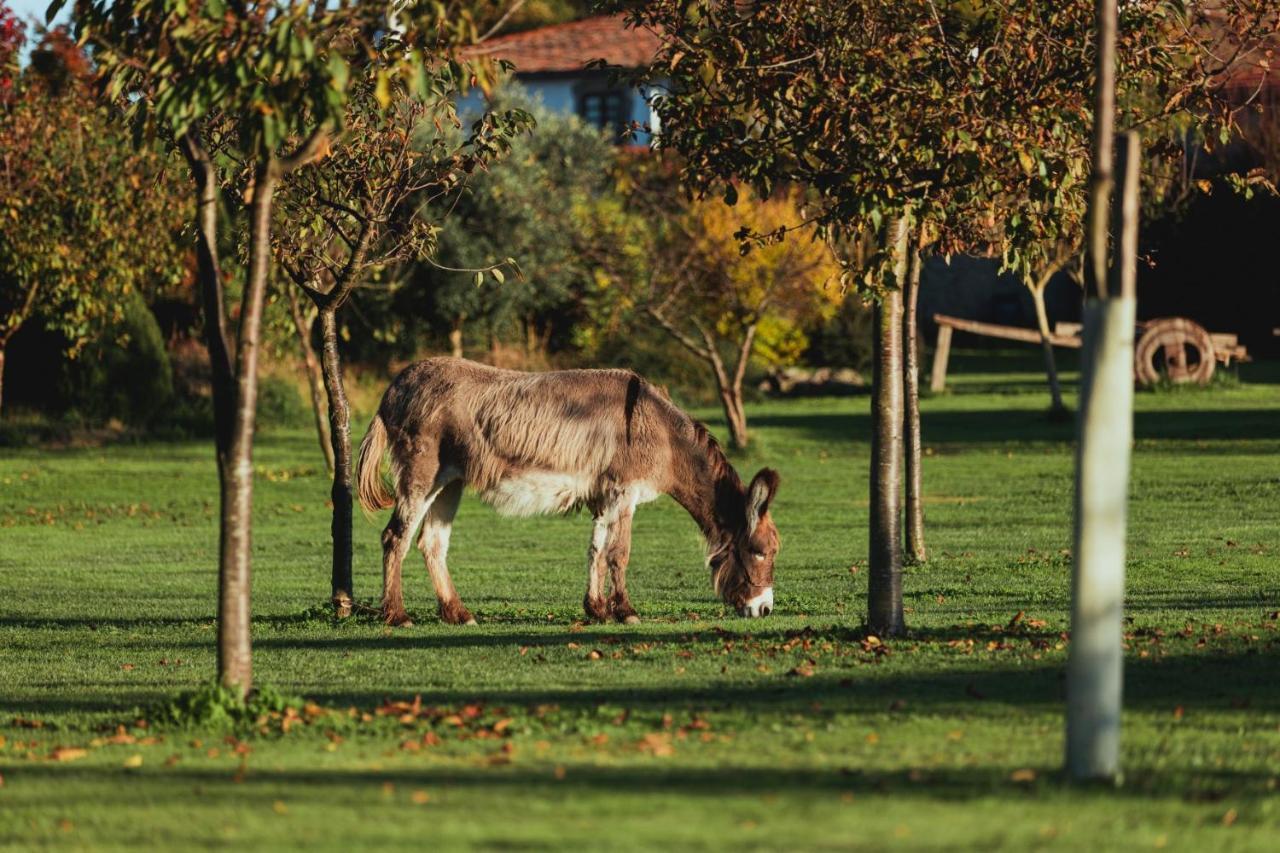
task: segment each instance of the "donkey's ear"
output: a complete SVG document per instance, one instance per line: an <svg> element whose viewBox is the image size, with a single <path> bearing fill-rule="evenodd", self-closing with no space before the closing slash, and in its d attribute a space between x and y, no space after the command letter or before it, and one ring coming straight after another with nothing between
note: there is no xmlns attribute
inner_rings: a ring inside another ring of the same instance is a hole
<svg viewBox="0 0 1280 853"><path fill-rule="evenodd" d="M765 468L755 475L750 484L747 491L747 519L748 533L753 533L772 502L778 488L780 480L778 473L772 469Z"/></svg>

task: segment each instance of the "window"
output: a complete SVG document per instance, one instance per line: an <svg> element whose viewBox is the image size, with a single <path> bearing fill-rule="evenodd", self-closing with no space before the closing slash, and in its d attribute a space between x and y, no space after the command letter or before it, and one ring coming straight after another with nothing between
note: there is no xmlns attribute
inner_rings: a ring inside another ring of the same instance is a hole
<svg viewBox="0 0 1280 853"><path fill-rule="evenodd" d="M623 93L618 91L610 91L584 94L579 99L579 115L585 122L615 135L614 141L621 141L620 137L626 128L628 121Z"/></svg>

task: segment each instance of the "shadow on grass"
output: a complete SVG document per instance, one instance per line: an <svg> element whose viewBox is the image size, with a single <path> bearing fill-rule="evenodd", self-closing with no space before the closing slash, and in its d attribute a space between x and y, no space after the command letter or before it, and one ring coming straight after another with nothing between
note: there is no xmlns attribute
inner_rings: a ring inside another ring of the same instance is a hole
<svg viewBox="0 0 1280 853"><path fill-rule="evenodd" d="M922 416L922 435L927 446L946 445L1059 443L1074 441L1075 429L1074 422L1051 422L1045 411L1029 410L985 409L970 411L923 411ZM1134 414L1134 435L1136 440L1205 441L1280 440L1280 419L1274 409L1205 410L1140 411ZM811 440L826 443L852 442L860 443L870 441L871 419L867 413L817 412L780 413L768 412L752 416L752 427L783 431L793 431ZM1214 448L1197 448L1198 453L1212 453ZM1229 448L1230 453L1240 453L1240 447ZM1206 399L1203 404L1211 407L1212 399Z"/></svg>
<svg viewBox="0 0 1280 853"><path fill-rule="evenodd" d="M767 678L755 677L753 661L731 660L735 681L690 684L617 684L602 670L595 685L545 688L456 688L425 690L409 687L353 689L312 684L281 684L330 707L375 708L389 698L406 698L416 692L432 704L483 703L516 707L553 705L570 710L588 710L604 704L642 710L692 709L768 713L962 713L985 716L1006 714L1011 706L1041 712L1063 707L1065 667L1061 661L1040 664L1012 654L1003 659L983 654L932 659L929 671L900 673L896 660L912 653L903 646L892 651L886 664L873 654L851 655L834 660L818 655L817 676L799 679L780 675L791 663L791 654L772 657L779 673ZM1127 709L1171 713L1180 705L1185 712L1238 710L1273 712L1280 709L1280 669L1273 646L1254 653L1193 653L1126 661L1124 702ZM26 685L43 691L40 697L0 700L0 713L38 716L55 713L120 711L171 697L170 688L160 684L137 685L127 700L93 697L94 684L79 685L75 692L47 693L66 684ZM268 655L273 648L335 654L410 649L428 654L454 654L497 641L483 636L440 635L423 637L303 639L266 639L257 645ZM501 644L564 645L565 635L505 635ZM716 652L724 638L709 636L710 643L694 655ZM576 633L570 636L585 646L602 640ZM543 665L531 650L528 667ZM670 634L649 639L669 642Z"/></svg>
<svg viewBox="0 0 1280 853"><path fill-rule="evenodd" d="M989 765L954 768L931 767L881 771L847 767L780 768L755 765L682 766L665 763L658 766L561 765L425 768L291 770L250 768L246 771L174 767L128 781L135 790L145 784L148 803L189 802L192 790L217 789L218 796L260 803L279 796L281 786L315 789L315 796L330 796L328 789L362 787L382 793L387 785L465 789L530 789L546 791L545 797L584 796L605 792L706 797L722 801L726 796L786 793L910 797L949 801L967 801L995 795L1016 801L1092 790L1108 797L1180 796L1192 802L1215 802L1230 795L1233 802L1259 800L1273 795L1269 789L1270 773L1219 769L1172 773L1162 768L1128 767L1125 786L1084 788L1067 785L1058 768L1035 768L1032 781L1014 781L1010 774L1019 767ZM44 780L58 785L96 783L108 786L121 785L121 770L29 765L5 767L15 783ZM53 799L49 805L65 806L65 800Z"/></svg>

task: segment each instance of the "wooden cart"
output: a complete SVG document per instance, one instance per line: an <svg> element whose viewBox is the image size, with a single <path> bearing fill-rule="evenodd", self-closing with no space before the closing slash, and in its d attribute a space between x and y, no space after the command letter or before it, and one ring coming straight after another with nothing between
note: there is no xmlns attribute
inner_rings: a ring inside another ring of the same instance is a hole
<svg viewBox="0 0 1280 853"><path fill-rule="evenodd" d="M1249 361L1248 352L1233 333L1208 333L1201 325L1187 318L1171 317L1138 322L1134 352L1134 377L1141 384L1149 387L1164 377L1175 383L1193 382L1204 386L1210 381L1218 363L1228 366L1234 361ZM1034 329L981 322L935 313L934 320L939 326L931 377L931 391L938 392L944 390L952 335L955 330L983 336L1029 343L1041 343L1040 333ZM1057 323L1049 340L1055 346L1079 349L1082 345L1082 326L1074 323Z"/></svg>

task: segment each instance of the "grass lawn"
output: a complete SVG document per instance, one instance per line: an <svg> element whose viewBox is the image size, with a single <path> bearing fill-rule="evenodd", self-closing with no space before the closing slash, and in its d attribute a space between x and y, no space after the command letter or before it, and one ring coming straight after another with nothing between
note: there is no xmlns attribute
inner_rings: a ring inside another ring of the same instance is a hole
<svg viewBox="0 0 1280 853"><path fill-rule="evenodd" d="M1048 423L1033 356L1010 374L999 356L953 360L953 392L923 401L930 561L905 577L910 638L880 644L860 631L866 591L868 399L770 402L749 409L759 445L739 467L777 466L784 480L774 511L783 539L773 617L740 621L712 597L694 524L667 498L639 511L630 580L640 626L581 625L588 518L503 519L468 497L455 526L450 562L463 599L482 623L468 629L437 624L429 583L415 552L406 562L407 603L418 624L392 631L365 617L334 625L321 607L328 590L327 486L313 436L303 429L261 435L256 456L254 599L256 678L316 702L299 720L267 720L268 735L136 724L154 704L213 677L217 491L210 445L199 442L49 451L0 449L0 846L92 848L353 848L412 843L423 849L848 849L853 848L1276 849L1280 801L1280 383L1260 365L1240 385L1138 395L1129 553L1124 786L1076 790L1059 782L1069 594L1073 425ZM379 520L357 520L357 595L373 600L379 591Z"/></svg>

